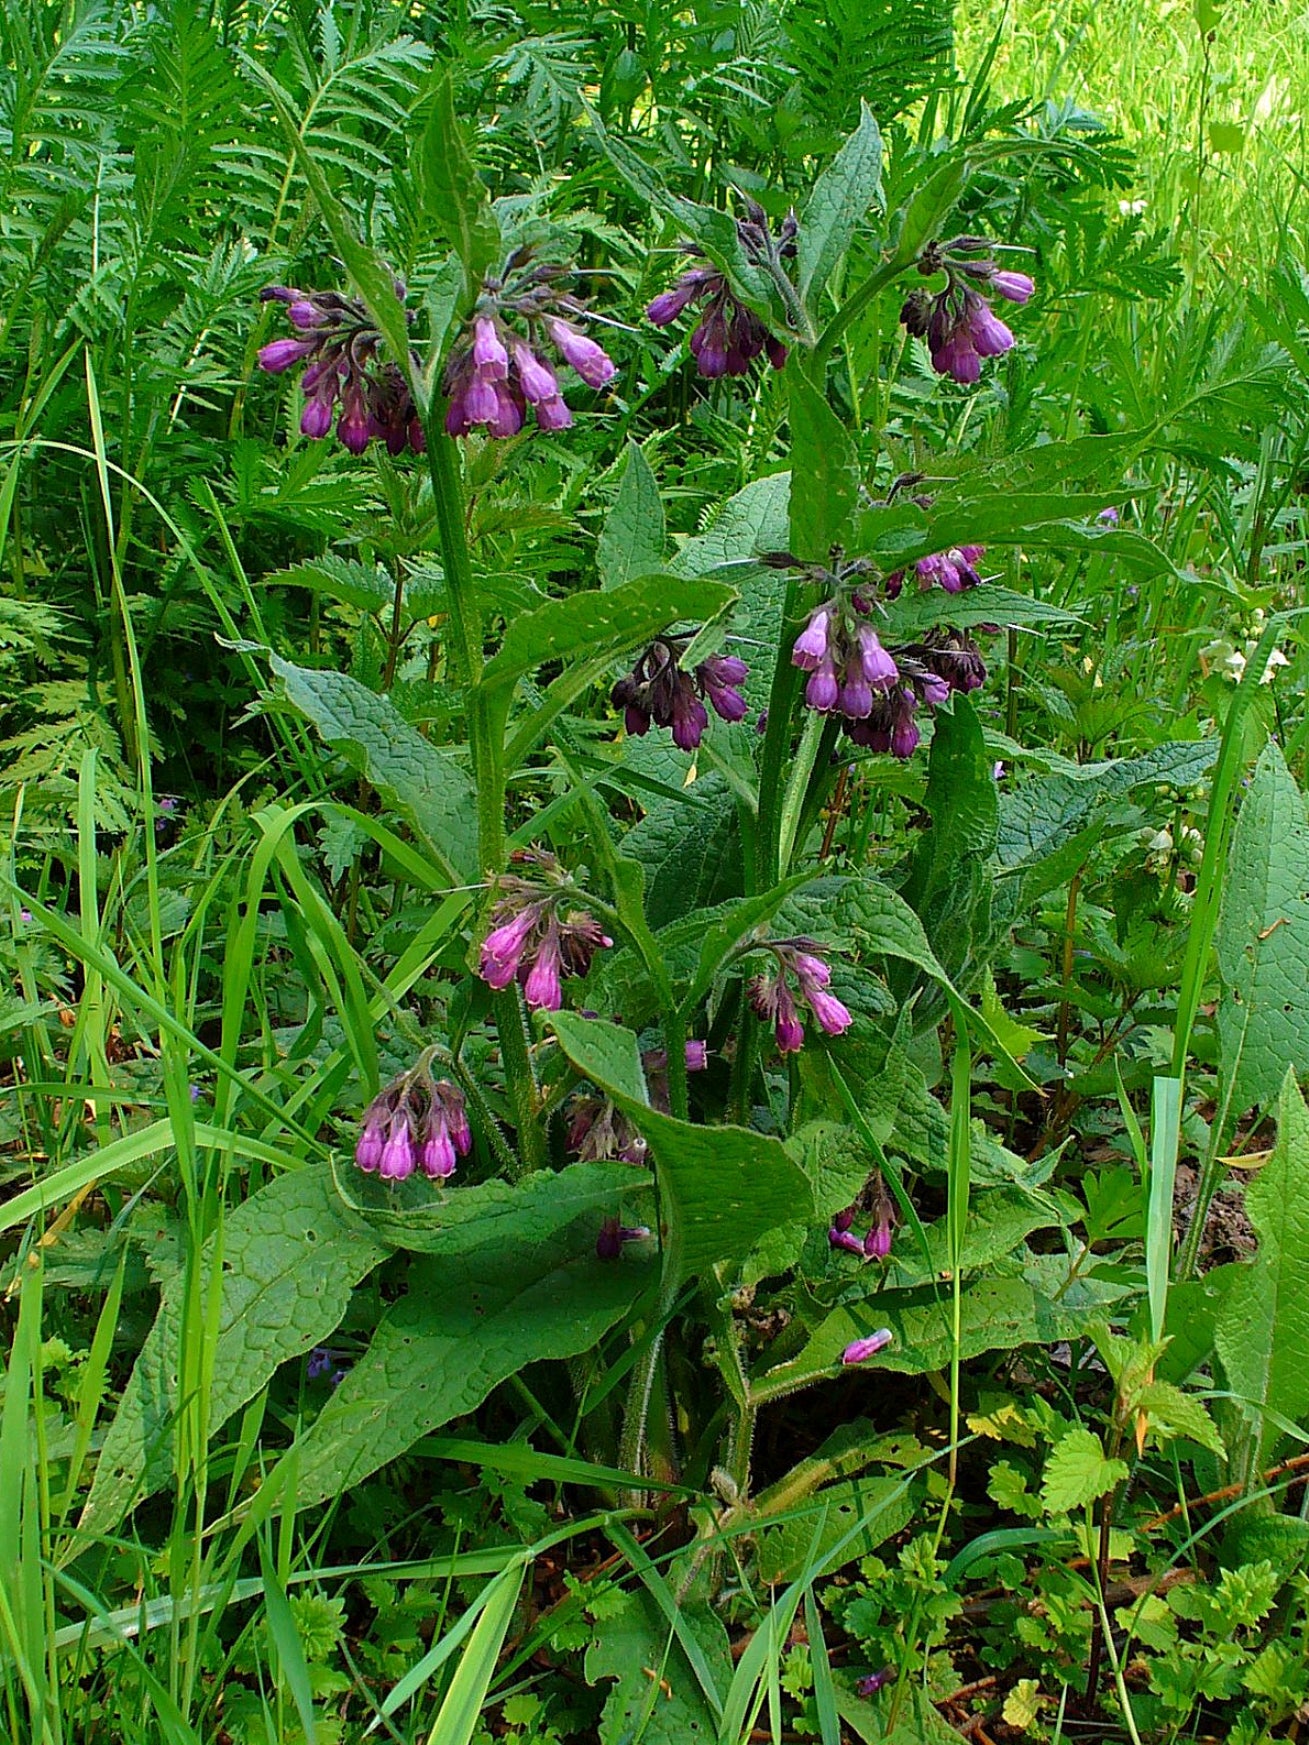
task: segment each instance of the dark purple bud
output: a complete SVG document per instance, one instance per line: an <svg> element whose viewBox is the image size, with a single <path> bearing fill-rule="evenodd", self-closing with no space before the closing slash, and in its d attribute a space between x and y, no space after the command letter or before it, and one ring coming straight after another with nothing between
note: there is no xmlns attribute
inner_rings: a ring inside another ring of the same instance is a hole
<svg viewBox="0 0 1309 1745"><path fill-rule="evenodd" d="M298 340L293 338L283 338L272 341L261 348L258 354L259 367L269 373L282 373L311 355L314 349L314 342Z"/></svg>
<svg viewBox="0 0 1309 1745"><path fill-rule="evenodd" d="M842 1230L834 1226L828 1229L828 1240L831 1247L864 1257L864 1246L860 1239L848 1230Z"/></svg>

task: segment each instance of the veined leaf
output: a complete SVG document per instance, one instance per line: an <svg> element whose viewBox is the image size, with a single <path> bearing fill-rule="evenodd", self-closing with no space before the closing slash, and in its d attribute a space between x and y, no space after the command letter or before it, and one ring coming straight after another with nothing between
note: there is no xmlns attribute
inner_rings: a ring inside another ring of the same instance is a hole
<svg viewBox="0 0 1309 1745"><path fill-rule="evenodd" d="M616 589L637 577L658 571L664 558L665 519L657 482L641 447L629 440L625 469L613 504L607 516L598 543L597 560L604 590Z"/></svg>
<svg viewBox="0 0 1309 1745"><path fill-rule="evenodd" d="M858 460L850 436L819 390L797 370L790 383L791 479L790 502L790 550L806 562L827 562L832 546L846 543L846 535L857 501L860 482Z"/></svg>
<svg viewBox="0 0 1309 1745"><path fill-rule="evenodd" d="M859 124L818 179L805 206L798 233L798 276L801 298L812 308L870 206L881 201L882 140L868 103L861 101Z"/></svg>
<svg viewBox="0 0 1309 1745"><path fill-rule="evenodd" d="M277 1178L228 1216L222 1238L222 1294L208 1414L213 1433L264 1386L280 1364L320 1343L339 1324L354 1286L389 1254L389 1245L347 1212L338 1199L327 1170L307 1166ZM138 1495L149 1495L167 1481L173 1469L174 1416L179 1409L175 1373L181 1330L183 1279L181 1274L167 1287L154 1325L143 1346L104 1443L80 1528L103 1534L112 1531ZM212 1266L216 1247L210 1242L205 1261Z"/></svg>
<svg viewBox="0 0 1309 1745"><path fill-rule="evenodd" d="M1100 1439L1092 1430L1076 1425L1064 1433L1053 1447L1046 1461L1041 1488L1042 1499L1048 1512L1059 1513L1081 1508L1108 1492L1127 1478L1129 1469L1123 1460L1106 1458Z"/></svg>
<svg viewBox="0 0 1309 1745"><path fill-rule="evenodd" d="M495 262L500 246L499 230L485 184L481 181L461 122L456 111L452 74L447 66L437 78L417 160L418 179L425 210L460 259L465 273L465 294L470 296L479 289L484 274Z"/></svg>

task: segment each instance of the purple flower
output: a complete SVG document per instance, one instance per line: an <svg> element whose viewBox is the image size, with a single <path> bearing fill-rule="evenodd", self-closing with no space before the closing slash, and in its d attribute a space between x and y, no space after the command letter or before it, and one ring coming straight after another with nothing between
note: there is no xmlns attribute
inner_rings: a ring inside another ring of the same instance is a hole
<svg viewBox="0 0 1309 1745"><path fill-rule="evenodd" d="M614 705L623 709L627 731L637 736L647 731L652 721L672 730L674 742L681 750L692 751L697 749L710 718L702 700L706 698L720 718L731 723L743 719L748 708L738 689L748 675L746 663L733 656L711 655L688 673L679 664L688 644L686 638L658 637L641 655L632 670L616 683L610 695Z"/></svg>
<svg viewBox="0 0 1309 1745"><path fill-rule="evenodd" d="M841 1356L840 1363L844 1366L858 1365L873 1357L888 1346L892 1341L893 1336L890 1330L883 1328L866 1337L853 1341L846 1346Z"/></svg>
<svg viewBox="0 0 1309 1745"><path fill-rule="evenodd" d="M332 1351L324 1347L316 1347L311 1351L306 1368L307 1379L313 1381L331 1375L336 1360Z"/></svg>
<svg viewBox="0 0 1309 1745"><path fill-rule="evenodd" d="M688 344L700 375L708 379L745 375L756 358L765 355L774 369L784 368L788 353L787 346L765 326L764 322L735 296L722 273L707 263L694 245L682 243L682 252L700 262L683 273L671 288L655 298L646 308L647 319L657 326L667 326L692 305L701 306L699 319ZM770 230L765 212L756 202L746 201L746 217L737 221L738 242L750 262L778 275L796 254L797 222L793 213L788 214L775 237Z"/></svg>
<svg viewBox="0 0 1309 1745"><path fill-rule="evenodd" d="M559 384L555 373L548 363L538 357L525 343L515 343L514 356L520 386L527 402L535 406L540 402L557 399L559 395Z"/></svg>
<svg viewBox="0 0 1309 1745"><path fill-rule="evenodd" d="M499 335L495 320L488 316L479 316L473 321L474 335L471 356L476 375L487 381L505 381L508 377L509 355ZM516 357L520 348L515 346Z"/></svg>
<svg viewBox="0 0 1309 1745"><path fill-rule="evenodd" d="M811 675L806 686L805 701L809 707L820 713L827 713L836 707L840 694L840 688L833 663L828 658Z"/></svg>
<svg viewBox="0 0 1309 1745"><path fill-rule="evenodd" d="M538 850L515 851L515 862L539 868L542 876L535 880L506 873L498 882L500 895L491 913L492 927L481 945L478 974L497 991L509 986L515 979L523 986L525 999L532 1009L558 1010L562 1003L562 980L565 975L585 977L595 951L612 947L613 941L587 911L563 908L574 888L554 857Z"/></svg>
<svg viewBox="0 0 1309 1745"><path fill-rule="evenodd" d="M998 356L1011 349L1014 343L1014 335L1008 326L996 316L983 298L970 293L966 300L968 333L973 347L980 357Z"/></svg>
<svg viewBox="0 0 1309 1745"><path fill-rule="evenodd" d="M949 375L960 384L971 385L980 379L981 367L980 356L966 327L960 327L943 337L941 344L930 352L932 367L938 374Z"/></svg>
<svg viewBox="0 0 1309 1745"><path fill-rule="evenodd" d="M991 287L1000 295L1016 305L1024 306L1035 292L1035 282L1026 274L1008 270L997 270L992 275L990 281Z"/></svg>
<svg viewBox="0 0 1309 1745"><path fill-rule="evenodd" d="M828 1237L829 1245L835 1249L840 1249L863 1257L864 1247L862 1242L858 1237L848 1230L843 1230L834 1226L828 1229Z"/></svg>
<svg viewBox="0 0 1309 1745"><path fill-rule="evenodd" d="M382 1146L377 1168L379 1175L385 1180L397 1181L407 1179L417 1167L418 1158L406 1111L402 1109L393 1113Z"/></svg>
<svg viewBox="0 0 1309 1745"><path fill-rule="evenodd" d="M814 1016L825 1033L832 1036L843 1034L853 1021L852 1014L838 998L822 989L802 984L802 992Z"/></svg>
<svg viewBox="0 0 1309 1745"><path fill-rule="evenodd" d="M868 685L878 688L886 688L895 683L899 675L894 659L885 649L871 627L862 624L856 631L856 641L858 646L862 673Z"/></svg>
<svg viewBox="0 0 1309 1745"><path fill-rule="evenodd" d="M685 1049L685 1056L686 1068L688 1072L698 1072L706 1069L708 1062L708 1051L707 1042L693 1039L686 1042Z"/></svg>
<svg viewBox="0 0 1309 1745"><path fill-rule="evenodd" d="M258 354L258 366L269 373L282 373L312 355L315 349L315 342L288 338L282 338L263 345Z"/></svg>
<svg viewBox="0 0 1309 1745"><path fill-rule="evenodd" d="M1113 528L1119 525L1120 517L1119 510L1113 506L1107 506L1098 513L1096 517L1097 523L1103 526Z"/></svg>
<svg viewBox="0 0 1309 1745"><path fill-rule="evenodd" d="M556 1011L562 1006L561 968L562 960L557 927L552 919L545 937L538 949L534 961L524 984L524 995L529 1008Z"/></svg>
<svg viewBox="0 0 1309 1745"><path fill-rule="evenodd" d="M540 400L535 406L536 423L542 431L557 431L570 427L573 421L571 412L561 396L556 395L552 397Z"/></svg>
<svg viewBox="0 0 1309 1745"><path fill-rule="evenodd" d="M620 1259L624 1245L632 1242L648 1240L651 1234L649 1227L623 1227L616 1217L604 1220L596 1239L596 1255L605 1262Z"/></svg>
<svg viewBox="0 0 1309 1745"><path fill-rule="evenodd" d="M494 989L501 989L511 984L517 976L520 962L527 942L537 924L539 908L530 904L486 936L481 948L479 974Z"/></svg>
<svg viewBox="0 0 1309 1745"><path fill-rule="evenodd" d="M804 671L813 671L828 658L829 646L829 629L834 609L830 602L826 602L811 614L806 627L797 638L792 651L792 663Z"/></svg>
<svg viewBox="0 0 1309 1745"><path fill-rule="evenodd" d="M799 994L827 1035L840 1035L853 1023L852 1015L840 1000L826 991L831 972L825 961L816 955L817 948L811 939L771 940L765 947L775 958L774 971L754 977L747 992L756 1014L774 1025L776 1043L782 1053L795 1052L803 1045L804 1033L789 979L794 977Z"/></svg>
<svg viewBox="0 0 1309 1745"><path fill-rule="evenodd" d="M546 321L545 325L547 333L561 354L586 384L594 388L604 387L616 373L616 366L598 343L563 319L553 318Z"/></svg>
<svg viewBox="0 0 1309 1745"><path fill-rule="evenodd" d="M861 1677L856 1683L856 1693L863 1698L871 1697L884 1687L896 1680L896 1672L894 1668L889 1666Z"/></svg>
<svg viewBox="0 0 1309 1745"><path fill-rule="evenodd" d="M431 1179L445 1179L455 1171L457 1156L467 1154L471 1147L471 1133L461 1092L451 1081L433 1078L425 1055L415 1067L386 1086L367 1108L354 1157L359 1167L393 1182L406 1179L420 1167Z"/></svg>

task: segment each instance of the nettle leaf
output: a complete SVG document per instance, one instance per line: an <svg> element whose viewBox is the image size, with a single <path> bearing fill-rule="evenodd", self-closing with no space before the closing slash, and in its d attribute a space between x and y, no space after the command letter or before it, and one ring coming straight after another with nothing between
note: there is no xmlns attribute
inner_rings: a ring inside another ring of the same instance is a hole
<svg viewBox="0 0 1309 1745"><path fill-rule="evenodd" d="M1237 1116L1252 1105L1267 1106L1280 1090L1287 1068L1309 1065L1309 1004L1304 997L1309 981L1309 830L1304 801L1276 744L1271 741L1262 753L1238 815L1224 881L1215 945L1224 991L1218 1018L1221 1063L1228 1108Z"/></svg>
<svg viewBox="0 0 1309 1745"><path fill-rule="evenodd" d="M640 446L629 440L625 469L613 504L607 516L598 542L597 561L604 590L616 589L638 577L658 571L662 563L666 536L665 521L657 480Z"/></svg>
<svg viewBox="0 0 1309 1745"><path fill-rule="evenodd" d="M857 452L845 427L817 388L797 370L790 380L791 483L790 496L790 551L806 562L827 562L832 546L844 544L858 497L860 478Z"/></svg>
<svg viewBox="0 0 1309 1745"><path fill-rule="evenodd" d="M860 123L819 178L803 210L798 235L798 280L801 297L812 308L871 205L882 202L882 141L876 121L866 102L860 101Z"/></svg>
<svg viewBox="0 0 1309 1745"><path fill-rule="evenodd" d="M339 1200L327 1169L306 1167L281 1176L228 1215L221 1238L221 1292L208 1414L212 1434L264 1387L280 1364L320 1344L340 1323L355 1285L392 1252L390 1244L349 1213ZM170 1282L107 1433L80 1527L101 1534L111 1532L137 1498L167 1483L174 1470L175 1417L179 1409L176 1366L181 1337L185 1276L178 1272ZM206 1270L219 1258L214 1238L203 1251Z"/></svg>
<svg viewBox="0 0 1309 1745"><path fill-rule="evenodd" d="M1150 1433L1161 1440L1184 1436L1220 1457L1224 1457L1225 1449L1217 1428L1204 1403L1193 1395L1184 1393L1180 1387L1166 1381L1156 1380L1140 1388L1133 1394L1132 1403L1135 1408L1148 1414Z"/></svg>
<svg viewBox="0 0 1309 1745"><path fill-rule="evenodd" d="M1122 1460L1106 1458L1099 1436L1089 1429L1078 1426L1067 1431L1053 1447L1047 1459L1042 1479L1041 1496L1047 1513L1061 1513L1083 1507L1114 1488L1128 1478L1129 1468Z"/></svg>
<svg viewBox="0 0 1309 1745"><path fill-rule="evenodd" d="M464 269L466 291L470 294L479 288L486 270L494 264L501 246L499 229L486 187L479 176L465 130L457 113L452 74L446 67L435 82L427 123L414 161L424 212L456 253Z"/></svg>
<svg viewBox="0 0 1309 1745"><path fill-rule="evenodd" d="M479 877L473 787L467 774L448 754L426 740L401 715L389 698L373 692L345 673L296 666L272 654L269 663L288 700L308 718L328 745L341 750L383 795L409 818L456 884Z"/></svg>
<svg viewBox="0 0 1309 1745"><path fill-rule="evenodd" d="M709 1274L720 1264L739 1263L774 1226L813 1216L813 1196L808 1178L777 1139L735 1126L698 1126L655 1112L645 1103L636 1036L618 1026L560 1011L551 1016L550 1026L575 1068L609 1095L647 1141L655 1166L665 1227L665 1287Z"/></svg>
<svg viewBox="0 0 1309 1745"><path fill-rule="evenodd" d="M629 1310L654 1279L654 1262L627 1250L618 1262L602 1262L595 1255L596 1220L590 1214L542 1242L508 1253L498 1244L483 1244L468 1253L424 1256L411 1267L406 1295L385 1313L364 1356L353 1366L288 1458L294 1462L294 1505L299 1509L344 1492L447 1422L474 1410L498 1383L535 1361L567 1357L592 1348Z"/></svg>
<svg viewBox="0 0 1309 1745"><path fill-rule="evenodd" d="M1216 1346L1230 1388L1252 1405L1257 1465L1262 1465L1281 1433L1275 1423L1264 1417L1260 1407L1298 1424L1309 1416L1309 1288L1309 1116L1291 1068L1287 1070L1278 1106L1278 1133L1273 1155L1246 1190L1245 1208L1260 1240L1255 1260L1238 1267L1217 1315Z"/></svg>
<svg viewBox="0 0 1309 1745"><path fill-rule="evenodd" d="M369 565L330 552L261 578L262 587L301 587L374 615L391 614L395 603L395 580L380 563ZM423 618L447 609L447 594L443 576L435 569L419 569L405 579L402 594L403 611L407 619Z"/></svg>
<svg viewBox="0 0 1309 1745"><path fill-rule="evenodd" d="M661 573L644 575L608 592L589 590L565 596L509 623L500 649L483 669L482 684L491 690L506 687L546 662L610 659L638 647L675 623L713 618L726 609L736 595L724 584Z"/></svg>
<svg viewBox="0 0 1309 1745"><path fill-rule="evenodd" d="M379 1239L398 1249L447 1256L465 1254L491 1244L507 1255L554 1238L559 1231L589 1213L598 1224L651 1186L650 1173L626 1164L606 1162L575 1162L556 1172L541 1169L514 1183L496 1179L472 1186L454 1185L442 1189L416 1178L397 1187L366 1176L348 1190L338 1186L345 1201ZM405 1189L411 1189L410 1204L401 1204Z"/></svg>

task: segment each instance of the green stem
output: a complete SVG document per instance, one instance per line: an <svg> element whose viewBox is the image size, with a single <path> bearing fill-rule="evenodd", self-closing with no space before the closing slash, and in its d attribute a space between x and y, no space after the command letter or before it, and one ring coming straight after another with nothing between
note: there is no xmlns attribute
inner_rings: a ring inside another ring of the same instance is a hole
<svg viewBox="0 0 1309 1745"><path fill-rule="evenodd" d="M910 263L901 259L897 254L874 271L847 299L823 331L814 352L811 373L816 381L821 380L821 373L841 337L888 284L900 275Z"/></svg>
<svg viewBox="0 0 1309 1745"><path fill-rule="evenodd" d="M783 769L790 754L793 715L805 675L793 665L790 656L791 631L801 616L801 601L807 584L793 574L788 581L782 615L782 635L769 698L767 725L760 769L758 833L756 847L756 892L771 890L778 880L784 803Z"/></svg>

